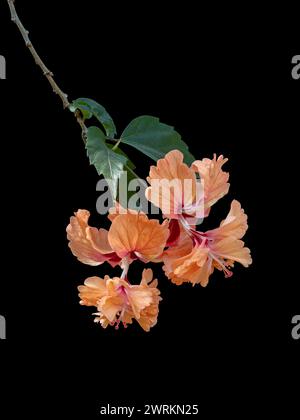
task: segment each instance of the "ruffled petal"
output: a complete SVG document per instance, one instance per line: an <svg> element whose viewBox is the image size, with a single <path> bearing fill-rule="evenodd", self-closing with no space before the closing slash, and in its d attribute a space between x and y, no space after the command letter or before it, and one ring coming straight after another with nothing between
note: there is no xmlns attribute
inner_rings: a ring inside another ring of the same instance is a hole
<svg viewBox="0 0 300 420"><path fill-rule="evenodd" d="M149 176L147 180L151 186L146 189L146 198L162 210L164 216L173 219L177 219L182 213L185 207L189 208L194 203L196 192L196 179L194 171L183 162L183 154L177 150L173 150L165 155L164 159L159 159L156 166L151 166Z"/></svg>
<svg viewBox="0 0 300 420"><path fill-rule="evenodd" d="M80 300L80 305L91 306L97 306L98 302L106 293L106 280L95 276L86 279L83 285L79 286L78 288Z"/></svg>
<svg viewBox="0 0 300 420"><path fill-rule="evenodd" d="M195 172L199 173L201 178L201 182L203 186L204 192L204 207L206 211L205 215L207 216L212 205L218 201L221 198L228 193L229 188L230 184L228 182L229 174L223 171L222 166L229 160L221 155L217 158L215 153L212 159L205 158L202 160L198 160L193 163L192 167Z"/></svg>
<svg viewBox="0 0 300 420"><path fill-rule="evenodd" d="M70 223L67 227L67 238L69 241L69 246L74 256L75 256L82 262L89 265L96 266L101 264L106 261L107 261L113 266L117 265L120 261L120 259L113 251L108 241L108 232L104 229L97 229L89 226L88 221L90 214L87 210L79 210L70 219Z"/></svg>

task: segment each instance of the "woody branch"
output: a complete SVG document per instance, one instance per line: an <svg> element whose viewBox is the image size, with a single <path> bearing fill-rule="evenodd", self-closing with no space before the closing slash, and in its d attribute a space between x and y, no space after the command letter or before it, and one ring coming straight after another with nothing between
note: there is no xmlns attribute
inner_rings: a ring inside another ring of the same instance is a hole
<svg viewBox="0 0 300 420"><path fill-rule="evenodd" d="M70 104L68 100L68 95L63 92L55 81L52 73L47 67L37 52L32 43L29 37L29 32L26 30L17 13L15 5L15 0L7 0L10 11L11 16L11 20L15 23L19 30L24 40L25 44L34 58L35 62L41 70L43 74L47 79L53 90L60 98L63 104L63 108L69 108ZM86 140L87 132L87 128L84 123L80 111L76 111L74 114L80 126L82 131L82 136L85 143Z"/></svg>

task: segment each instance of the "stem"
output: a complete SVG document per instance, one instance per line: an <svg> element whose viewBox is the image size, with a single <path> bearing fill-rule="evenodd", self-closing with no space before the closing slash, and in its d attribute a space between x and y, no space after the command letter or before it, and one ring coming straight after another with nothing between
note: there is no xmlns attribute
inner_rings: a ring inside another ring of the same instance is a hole
<svg viewBox="0 0 300 420"><path fill-rule="evenodd" d="M40 68L43 74L47 79L53 90L53 92L59 96L62 102L65 109L69 108L70 104L68 100L68 95L63 92L59 87L53 78L53 74L46 66L34 47L33 46L29 37L29 32L25 28L18 15L16 11L15 4L15 0L7 0L10 11L11 16L11 20L15 23L19 30L24 40L25 44L34 58L35 62ZM84 142L86 142L87 128L84 123L82 116L75 112L75 116L82 130L82 135Z"/></svg>
<svg viewBox="0 0 300 420"><path fill-rule="evenodd" d="M74 114L76 118L79 125L80 125L82 132L82 138L85 145L87 141L87 134L88 130L85 124L84 125L84 120L83 118L80 110L76 110Z"/></svg>
<svg viewBox="0 0 300 420"><path fill-rule="evenodd" d="M117 142L112 148L113 152L116 148L117 150L117 148L121 142L121 140L120 138Z"/></svg>
<svg viewBox="0 0 300 420"><path fill-rule="evenodd" d="M29 36L29 32L25 28L22 23L15 9L14 0L7 0L10 10L11 15L11 19L17 26L23 38L25 43L32 55L36 63L41 69L44 75L48 80L54 91L61 99L63 103L64 108L68 108L70 104L65 93L64 94L53 78L53 74L46 66L31 43Z"/></svg>

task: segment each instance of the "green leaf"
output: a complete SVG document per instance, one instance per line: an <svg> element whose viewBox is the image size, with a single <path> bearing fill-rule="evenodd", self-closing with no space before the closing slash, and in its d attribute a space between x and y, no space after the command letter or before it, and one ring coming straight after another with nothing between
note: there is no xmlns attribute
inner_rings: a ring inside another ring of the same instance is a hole
<svg viewBox="0 0 300 420"><path fill-rule="evenodd" d="M128 201L132 196L135 192L136 191L129 191L129 185L132 180L136 179L136 176L130 170L128 166L125 166L125 170L127 171L127 192L126 197L123 201L123 195L118 195L117 200L121 205L122 207L127 208L128 208Z"/></svg>
<svg viewBox="0 0 300 420"><path fill-rule="evenodd" d="M101 123L105 130L107 136L113 138L116 134L116 128L114 123L111 117L103 106L99 104L95 101L91 99L85 98L78 98L72 102L70 106L70 110L74 113L77 108L82 112L84 119L88 119L93 116L97 118L97 120Z"/></svg>
<svg viewBox="0 0 300 420"><path fill-rule="evenodd" d="M113 198L115 199L117 195L118 183L119 178L127 162L127 158L119 153L115 153L105 142L105 134L97 127L93 126L88 128L87 139L86 147L88 156L91 164L95 166L97 171L99 175L103 175L106 180L111 180L109 184Z"/></svg>
<svg viewBox="0 0 300 420"><path fill-rule="evenodd" d="M113 149L114 152L126 157L127 161L126 165L131 169L134 170L136 167L132 161L129 158L125 152L118 147L114 148L114 146L116 145L107 143L107 146L112 149Z"/></svg>
<svg viewBox="0 0 300 420"><path fill-rule="evenodd" d="M135 191L130 191L128 190L130 182L134 179L138 178L138 176L133 171L137 168L136 167L133 162L129 159L125 152L118 147L113 150L114 152L126 157L127 161L124 167L124 171L128 172L127 173L127 200L123 201L122 198L122 194L121 196L117 195L117 200L121 205L122 207L127 208L128 206L128 200L137 192ZM108 148L113 148L114 146L113 144L109 144L107 143Z"/></svg>
<svg viewBox="0 0 300 420"><path fill-rule="evenodd" d="M186 144L181 138L180 134L173 129L175 128L160 122L158 118L150 116L141 116L131 121L122 134L121 139L122 142L132 146L151 158L156 161L165 156L165 154L174 149L180 150L184 154L184 159L187 164L191 164L195 159L191 153L190 153Z"/></svg>

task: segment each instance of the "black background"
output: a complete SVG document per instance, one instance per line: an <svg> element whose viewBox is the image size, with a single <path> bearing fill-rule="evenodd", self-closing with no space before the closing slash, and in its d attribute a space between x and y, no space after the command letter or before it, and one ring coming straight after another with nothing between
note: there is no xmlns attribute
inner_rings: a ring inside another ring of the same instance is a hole
<svg viewBox="0 0 300 420"><path fill-rule="evenodd" d="M111 328L103 330L92 322L91 309L78 306L77 287L90 275L103 275L112 271L109 266L91 267L80 264L71 254L67 246L65 231L70 215L79 208L90 209L94 225L106 224L105 219L95 213L97 172L88 163L78 126L71 113L63 110L59 98L53 94L25 46L15 25L10 22L7 5L1 0L1 51L7 61L7 80L1 82L1 128L2 264L0 312L7 320L7 341L2 341L4 366L8 367L7 381L2 383L15 402L9 403L10 417L16 409L42 416L44 412L62 413L68 417L81 411L87 419L96 417L101 402L142 404L157 401L199 403L202 418L213 418L218 412L225 416L276 412L281 408L293 411L296 392L292 380L296 375L296 356L300 343L291 339L291 317L299 313L298 249L293 243L298 229L297 145L299 133L300 82L291 78L291 58L300 52L292 20L271 10L266 16L261 10L198 10L189 4L163 6L158 2L102 2L66 3L56 0L51 2L17 1L17 8L37 50L55 75L55 80L71 98L90 97L104 105L113 117L120 133L132 118L143 114L159 116L162 121L176 127L198 160L216 153L228 156L231 186L229 194L215 205L203 229L214 228L227 213L232 199L239 199L249 216L249 230L244 240L252 250L253 264L248 270L236 265L233 278L225 279L221 272L213 275L207 288L172 285L162 274L160 266L155 268L163 298L157 325L147 334L135 325L117 332ZM151 161L126 147L142 178L146 176ZM133 282L139 281L142 265L136 263L130 270Z"/></svg>

